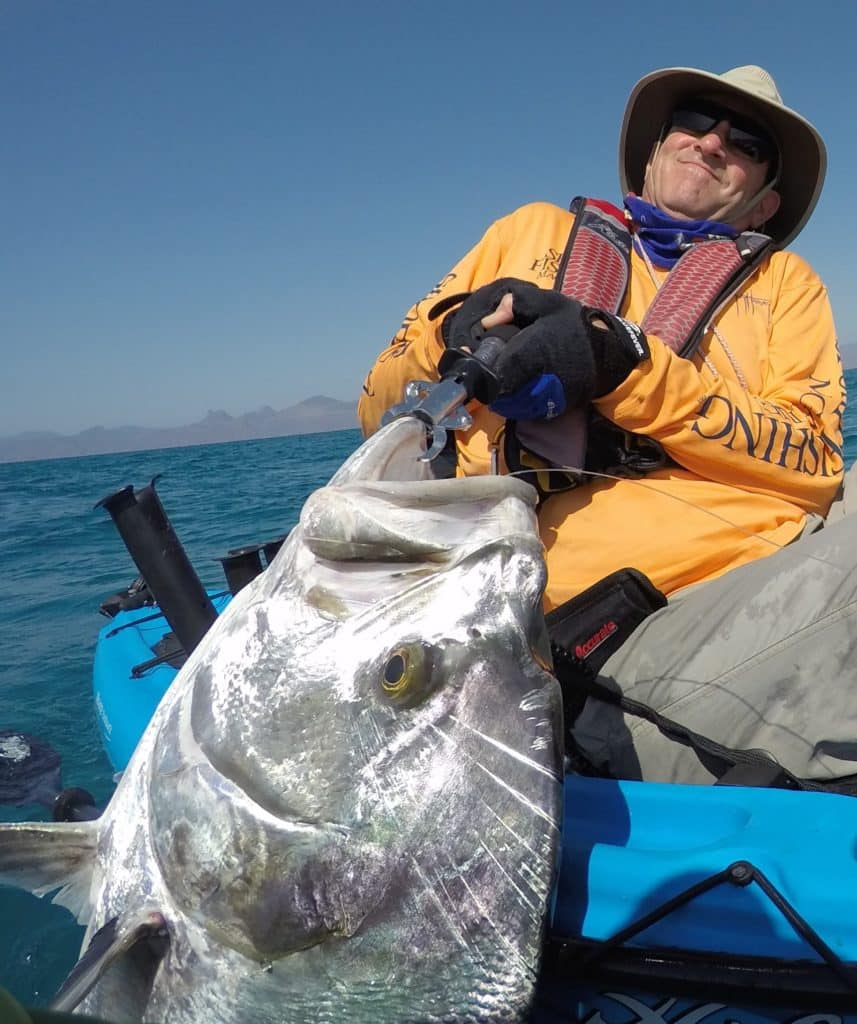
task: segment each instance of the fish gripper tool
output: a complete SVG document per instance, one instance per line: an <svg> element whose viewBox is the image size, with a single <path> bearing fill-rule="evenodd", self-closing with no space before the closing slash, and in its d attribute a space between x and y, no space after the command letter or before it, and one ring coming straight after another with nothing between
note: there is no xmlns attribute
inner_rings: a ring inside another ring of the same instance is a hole
<svg viewBox="0 0 857 1024"><path fill-rule="evenodd" d="M449 431L467 429L473 422L465 404L474 398L484 404L490 404L498 394L500 385L493 368L506 342L497 331L482 339L475 352L462 348L450 348L445 351L438 364L440 381L412 381L407 384L403 401L392 406L384 413L381 422L382 426L402 416L413 416L425 423L430 443L425 453L420 457L420 461L431 461L441 453L446 445Z"/></svg>

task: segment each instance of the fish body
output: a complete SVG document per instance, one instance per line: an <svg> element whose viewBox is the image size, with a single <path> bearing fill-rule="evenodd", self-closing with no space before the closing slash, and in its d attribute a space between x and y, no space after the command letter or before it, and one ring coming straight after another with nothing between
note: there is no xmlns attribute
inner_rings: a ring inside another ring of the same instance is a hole
<svg viewBox="0 0 857 1024"><path fill-rule="evenodd" d="M173 1024L298 1022L511 1021L524 1018L533 998L544 925L558 859L561 794L561 710L540 608L545 573L530 487L512 478L413 479L426 470L417 460L423 430L414 420L396 420L368 441L304 507L301 518L269 569L239 593L187 661L154 716L101 818L77 825L35 823L0 827L0 877L42 892L61 887L57 898L87 922L87 940L114 920L126 932L141 920L161 921L162 949L156 962L124 954L102 972L80 1007L107 1019L169 1021Z"/></svg>

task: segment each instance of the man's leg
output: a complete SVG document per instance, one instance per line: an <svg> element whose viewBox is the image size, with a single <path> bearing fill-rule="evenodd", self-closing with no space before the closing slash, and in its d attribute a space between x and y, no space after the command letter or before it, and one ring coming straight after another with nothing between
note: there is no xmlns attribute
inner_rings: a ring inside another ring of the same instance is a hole
<svg viewBox="0 0 857 1024"><path fill-rule="evenodd" d="M795 544L680 595L642 623L628 641L603 666L598 680L675 722L732 749L765 750L795 776L823 780L857 773L857 516L847 516ZM575 740L593 765L619 777L678 782L709 783L716 777L702 763L694 748L666 737L654 724L590 697L574 728Z"/></svg>

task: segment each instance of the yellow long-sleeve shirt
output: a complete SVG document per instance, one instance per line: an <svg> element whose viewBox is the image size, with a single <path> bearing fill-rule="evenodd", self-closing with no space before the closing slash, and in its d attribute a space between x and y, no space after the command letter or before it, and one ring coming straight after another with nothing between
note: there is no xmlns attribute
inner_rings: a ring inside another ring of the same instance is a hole
<svg viewBox="0 0 857 1024"><path fill-rule="evenodd" d="M801 533L807 513L825 515L840 483L843 468L841 423L846 393L826 287L804 260L790 252L774 252L720 313L691 361L679 357L654 336L648 337L651 355L619 387L594 403L602 414L625 429L657 439L676 464L638 479L598 480L547 499L538 514L548 567L547 608L555 607L615 569L630 566L641 570L666 594L777 550ZM475 289L500 277L517 277L550 289L573 222L573 214L545 202L526 205L492 224L481 240L427 296L413 306L389 346L381 353L366 379L358 410L365 435L376 431L383 411L401 398L405 384L412 379L437 379L436 365L444 348L437 322L428 322L426 312L444 296ZM503 418L472 402L473 427L457 439L459 474L468 475L488 472L490 443L502 434ZM651 268L634 252L630 280L622 316L640 323L666 272Z"/></svg>

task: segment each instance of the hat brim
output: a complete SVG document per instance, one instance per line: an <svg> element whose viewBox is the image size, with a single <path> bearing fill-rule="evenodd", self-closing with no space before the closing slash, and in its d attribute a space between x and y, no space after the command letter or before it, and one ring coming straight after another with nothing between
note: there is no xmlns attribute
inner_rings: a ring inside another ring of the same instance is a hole
<svg viewBox="0 0 857 1024"><path fill-rule="evenodd" d="M697 95L725 99L734 110L756 116L774 135L780 151L780 172L776 190L781 196L780 208L764 227L779 247L785 247L797 236L817 203L825 177L827 160L824 143L815 128L800 115L788 108L732 85L718 75L689 68L667 68L648 74L638 82L628 99L620 135L619 170L623 192L641 193L648 159L664 125L679 102Z"/></svg>

